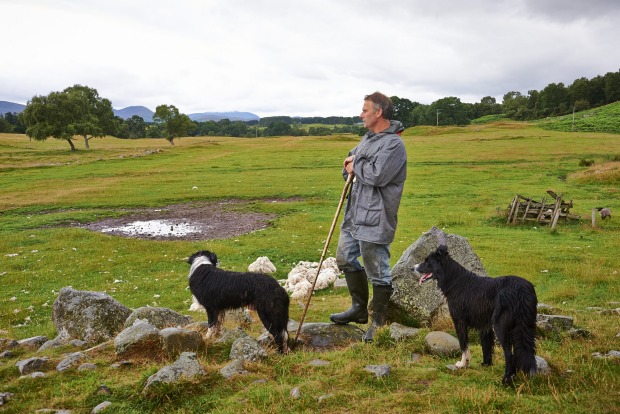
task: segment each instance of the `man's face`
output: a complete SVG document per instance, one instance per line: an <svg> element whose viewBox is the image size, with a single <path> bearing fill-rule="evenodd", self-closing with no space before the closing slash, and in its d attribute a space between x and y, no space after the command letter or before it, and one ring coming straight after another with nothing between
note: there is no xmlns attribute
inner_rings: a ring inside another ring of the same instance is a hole
<svg viewBox="0 0 620 414"><path fill-rule="evenodd" d="M365 128L369 129L370 131L377 132L373 130L376 126L381 115L381 110L375 110L373 102L369 100L365 100L364 102L362 111L360 116L363 122Z"/></svg>

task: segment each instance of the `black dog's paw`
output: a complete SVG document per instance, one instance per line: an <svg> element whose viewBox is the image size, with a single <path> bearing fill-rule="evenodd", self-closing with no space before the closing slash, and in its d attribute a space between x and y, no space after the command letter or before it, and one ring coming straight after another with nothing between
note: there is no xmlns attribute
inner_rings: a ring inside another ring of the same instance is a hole
<svg viewBox="0 0 620 414"><path fill-rule="evenodd" d="M492 361L485 361L480 364L484 367L491 366L493 365Z"/></svg>
<svg viewBox="0 0 620 414"><path fill-rule="evenodd" d="M514 373L510 375L504 375L502 379L502 384L508 386L512 385L514 381L515 377Z"/></svg>

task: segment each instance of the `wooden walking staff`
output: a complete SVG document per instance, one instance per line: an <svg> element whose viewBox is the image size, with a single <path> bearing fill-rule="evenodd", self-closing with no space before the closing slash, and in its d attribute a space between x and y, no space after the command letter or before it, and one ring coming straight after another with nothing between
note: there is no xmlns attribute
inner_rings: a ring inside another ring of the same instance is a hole
<svg viewBox="0 0 620 414"><path fill-rule="evenodd" d="M323 251L321 255L316 275L309 295L295 336L294 343L296 343L298 339L304 320L306 315L319 274L321 270L321 267L328 249L329 244L335 228L339 214L342 208L342 206L350 185L351 185L353 178L353 174L349 174L348 178L345 184L337 209L336 213L334 218L326 241L324 247Z"/></svg>

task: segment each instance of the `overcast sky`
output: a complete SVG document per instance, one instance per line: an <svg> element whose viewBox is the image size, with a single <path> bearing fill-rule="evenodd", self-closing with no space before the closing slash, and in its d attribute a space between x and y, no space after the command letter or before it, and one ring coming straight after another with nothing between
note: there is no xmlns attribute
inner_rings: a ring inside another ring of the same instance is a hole
<svg viewBox="0 0 620 414"><path fill-rule="evenodd" d="M589 78L620 70L620 46L617 39L620 16L620 0L231 0L0 0L0 100L26 104L29 99L78 84L96 89L101 97L110 99L115 109L138 105L154 110L159 104L174 105L184 114L209 111L248 111L263 117L275 115L306 116L358 116L365 95L377 91L426 104L453 95L465 102L479 102L483 96L495 96L499 103L507 91L541 90L550 83L562 82L567 86L579 77Z"/></svg>

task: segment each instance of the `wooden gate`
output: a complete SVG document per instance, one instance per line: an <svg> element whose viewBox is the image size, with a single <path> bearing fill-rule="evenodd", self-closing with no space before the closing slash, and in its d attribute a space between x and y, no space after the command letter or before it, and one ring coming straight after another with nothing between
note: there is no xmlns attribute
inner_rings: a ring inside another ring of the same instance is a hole
<svg viewBox="0 0 620 414"><path fill-rule="evenodd" d="M563 219L566 221L570 219L580 219L580 216L570 213L570 209L574 206L572 200L566 202L562 200L562 194L558 195L551 190L547 190L547 194L552 197L548 200L544 196L540 202L533 199L517 194L513 199L507 219L507 224L513 224L529 222L533 222L543 224L551 223L551 228L554 230L559 219Z"/></svg>

